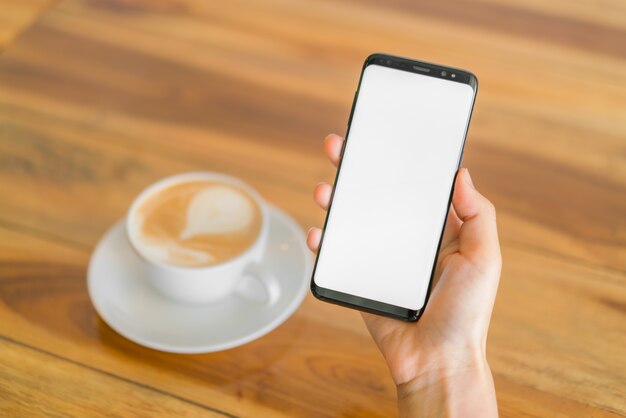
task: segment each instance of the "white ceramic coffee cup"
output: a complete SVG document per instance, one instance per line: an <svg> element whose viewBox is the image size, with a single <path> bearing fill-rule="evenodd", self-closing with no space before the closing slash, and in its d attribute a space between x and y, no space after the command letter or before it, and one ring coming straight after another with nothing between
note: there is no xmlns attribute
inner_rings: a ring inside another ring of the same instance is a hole
<svg viewBox="0 0 626 418"><path fill-rule="evenodd" d="M269 230L268 206L254 189L236 178L219 173L207 172L193 172L171 176L154 183L139 194L130 207L126 220L126 231L131 246L143 261L146 279L163 295L177 301L187 303L207 303L214 302L235 293L241 297L270 305L274 304L280 296L280 287L277 280L261 264L266 248ZM232 185L244 190L257 204L260 210L262 221L260 231L256 240L248 249L238 256L210 266L180 266L152 260L142 252L142 247L137 242L134 215L145 199L166 188L181 183L200 180L208 180Z"/></svg>

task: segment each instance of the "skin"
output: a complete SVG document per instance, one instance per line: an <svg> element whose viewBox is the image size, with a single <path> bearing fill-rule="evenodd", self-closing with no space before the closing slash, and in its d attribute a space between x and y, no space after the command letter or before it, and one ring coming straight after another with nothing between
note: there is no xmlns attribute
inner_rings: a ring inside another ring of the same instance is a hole
<svg viewBox="0 0 626 418"><path fill-rule="evenodd" d="M486 357L486 340L501 269L501 258L496 221L496 213L493 204L477 191L467 168L462 168L457 175L452 203L445 228L431 295L426 310L418 322L408 323L362 312L365 323L386 361L398 391L398 404L401 417L496 417L498 413L493 379ZM339 161L344 138L332 133L324 139L324 152L336 167ZM332 190L331 184L321 183L314 188L314 200L324 211L328 208ZM321 232L320 228L310 228L306 242L312 251L316 252L319 246Z"/></svg>

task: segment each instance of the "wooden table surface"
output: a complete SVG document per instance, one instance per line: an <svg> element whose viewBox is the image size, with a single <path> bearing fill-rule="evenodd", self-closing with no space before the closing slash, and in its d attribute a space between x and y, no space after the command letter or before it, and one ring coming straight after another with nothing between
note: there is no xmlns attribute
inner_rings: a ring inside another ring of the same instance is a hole
<svg viewBox="0 0 626 418"><path fill-rule="evenodd" d="M321 224L324 215L312 204L311 189L320 180L332 180L333 170L321 154L321 140L327 132L343 133L362 61L370 52L383 51L469 69L479 75L480 88L465 158L477 184L497 207L505 263L488 342L488 357L494 372L501 414L508 417L626 417L626 3L622 1L510 0L425 1L391 0L286 0L209 2L205 0L71 0L0 3L2 25L0 65L0 416L43 416L304 416L352 417L395 416L395 391L384 363L356 312L321 303L308 296L296 314L269 335L239 348L206 355L174 355L143 348L120 337L97 316L86 293L86 266L97 239L123 214L135 195L151 182L177 172L212 169L238 176L256 187L267 200L292 214L303 227ZM42 11L42 19L29 24Z"/></svg>

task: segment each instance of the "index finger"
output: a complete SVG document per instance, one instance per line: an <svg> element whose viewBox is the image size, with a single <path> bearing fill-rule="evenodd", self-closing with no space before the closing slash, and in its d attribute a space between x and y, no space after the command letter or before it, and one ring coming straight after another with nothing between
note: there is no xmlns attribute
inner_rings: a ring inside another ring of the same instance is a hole
<svg viewBox="0 0 626 418"><path fill-rule="evenodd" d="M344 141L344 138L336 134L328 134L324 140L323 148L325 153L334 165L337 166L339 162Z"/></svg>

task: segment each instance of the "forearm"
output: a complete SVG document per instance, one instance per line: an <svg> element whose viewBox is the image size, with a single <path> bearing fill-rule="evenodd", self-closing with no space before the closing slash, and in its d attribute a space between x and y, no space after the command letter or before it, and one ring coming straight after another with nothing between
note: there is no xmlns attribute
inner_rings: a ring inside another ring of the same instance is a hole
<svg viewBox="0 0 626 418"><path fill-rule="evenodd" d="M495 392L492 375L488 365L486 361L478 365L464 369L451 371L443 370L430 371L419 375L413 380L398 387L398 397L399 413L401 418L428 417L480 417L489 418L498 416Z"/></svg>

